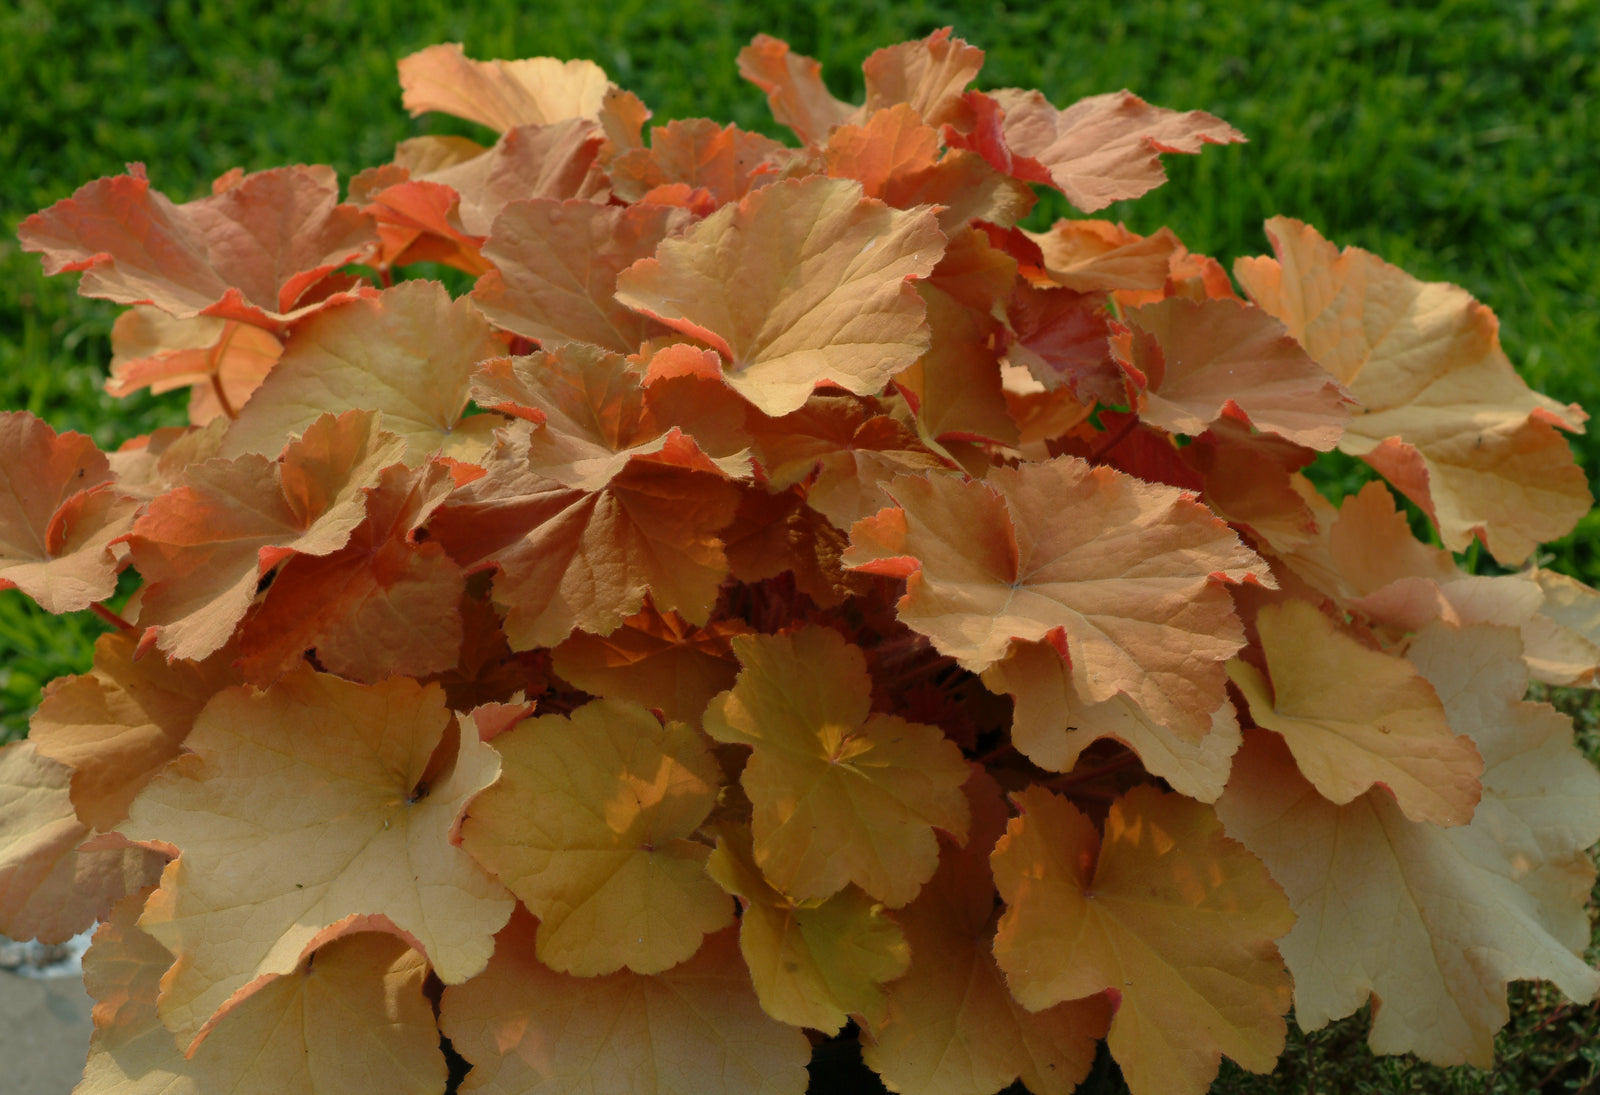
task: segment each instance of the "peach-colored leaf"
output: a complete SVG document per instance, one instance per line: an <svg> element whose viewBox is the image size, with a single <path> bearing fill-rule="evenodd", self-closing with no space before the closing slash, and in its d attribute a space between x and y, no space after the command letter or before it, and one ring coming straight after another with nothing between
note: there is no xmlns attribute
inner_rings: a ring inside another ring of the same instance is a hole
<svg viewBox="0 0 1600 1095"><path fill-rule="evenodd" d="M1513 979L1549 979L1574 1001L1588 1001L1600 991L1600 975L1581 958L1591 932L1585 908L1595 869L1584 849L1600 837L1600 776L1574 747L1570 720L1546 705L1522 701L1527 683L1515 631L1486 625L1461 629L1433 623L1418 636L1407 655L1439 693L1452 726L1472 737L1484 758L1483 795L1470 824L1448 828L1405 819L1392 797L1375 789L1343 807L1327 801L1299 774L1287 749L1273 735L1248 735L1218 809L1230 833L1260 855L1286 890L1300 920L1281 946L1294 978L1296 1021L1308 1031L1357 1010L1371 993L1376 1003L1370 1045L1378 1053L1414 1053L1437 1064L1493 1064L1495 1031L1508 1019L1505 985Z"/></svg>
<svg viewBox="0 0 1600 1095"><path fill-rule="evenodd" d="M399 78L403 91L402 104L414 116L435 110L503 131L530 124L546 125L574 118L598 118L610 83L603 69L589 60L562 61L551 57L510 60L475 61L467 58L460 43L438 43L399 60Z"/></svg>
<svg viewBox="0 0 1600 1095"><path fill-rule="evenodd" d="M509 130L491 148L474 157L444 164L422 176L424 180L450 187L460 198L455 209L462 232L472 237L488 237L498 216L513 202L540 199L560 201L571 199L605 201L608 191L599 160L606 138L599 124L585 119L573 119L548 125L528 125Z"/></svg>
<svg viewBox="0 0 1600 1095"><path fill-rule="evenodd" d="M1445 547L1458 552L1479 537L1502 564L1520 563L1538 543L1564 536L1592 504L1583 476L1558 429L1580 430L1586 414L1529 390L1502 353L1494 314L1456 285L1422 282L1360 248L1339 249L1306 224L1276 217L1266 224L1277 258L1239 259L1234 271L1254 301L1282 320L1315 360L1347 386L1364 410L1351 420L1338 447L1364 459L1434 519Z"/></svg>
<svg viewBox="0 0 1600 1095"><path fill-rule="evenodd" d="M162 977L173 955L136 925L142 895L123 901L96 934L85 960L85 981L97 1002L85 1076L72 1095L199 1095L220 1090L236 1095L330 1095L379 1090L397 1095L443 1095L448 1075L431 1006L423 991L428 968L424 957L393 936L365 932L336 940L318 950L293 971L272 981L238 1007L191 1058L186 1058L160 1020L156 1005Z"/></svg>
<svg viewBox="0 0 1600 1095"><path fill-rule="evenodd" d="M178 755L200 709L219 691L240 681L230 664L236 653L228 647L202 662L136 657L137 634L121 631L103 635L95 644L94 665L89 673L52 681L30 723L30 738L43 754L72 768L71 794L78 817L96 829L109 830L127 816L128 803L161 767Z"/></svg>
<svg viewBox="0 0 1600 1095"><path fill-rule="evenodd" d="M1026 1010L1013 998L993 954L992 941L998 910L988 856L1006 827L1006 809L997 784L985 773L975 773L966 786L974 819L966 848L944 847L938 872L914 902L897 913L915 957L909 973L888 985L888 1014L863 1035L863 1059L893 1090L928 1095L991 1095L1018 1078L1035 1095L1069 1095L1086 1077L1094 1061L1097 1043L1108 1029L1112 1007L1104 994L1066 1002L1035 1012Z"/></svg>
<svg viewBox="0 0 1600 1095"><path fill-rule="evenodd" d="M33 742L22 741L0 746L0 800L6 804L0 815L0 934L15 939L59 943L71 938L106 914L115 902L149 884L158 876L165 859L161 853L125 847L88 851L78 849L92 830L75 816L68 789L71 769L38 753Z"/></svg>
<svg viewBox="0 0 1600 1095"><path fill-rule="evenodd" d="M1282 734L1305 777L1329 800L1343 806L1379 783L1392 794L1406 818L1448 826L1468 822L1479 797L1483 760L1470 738L1456 735L1432 686L1403 658L1366 647L1311 604L1297 600L1262 607L1255 620L1267 665L1267 677L1241 659L1229 662L1229 675L1246 699L1255 724Z"/></svg>
<svg viewBox="0 0 1600 1095"><path fill-rule="evenodd" d="M710 848L689 838L712 811L721 774L702 737L685 723L663 723L637 704L601 699L578 708L570 716L550 715L524 721L493 740L503 762L498 781L471 800L461 826L461 846L503 882L538 917L537 956L549 968L587 978L626 968L642 973L657 973L686 960L701 946L703 937L730 924L733 905L704 871Z"/></svg>
<svg viewBox="0 0 1600 1095"><path fill-rule="evenodd" d="M903 975L911 962L905 937L881 905L852 885L820 902L796 902L772 887L754 864L751 833L742 826L724 828L706 869L727 892L742 898L739 944L763 1010L781 1022L837 1034L853 1014L880 1020L886 1003L882 984Z"/></svg>
<svg viewBox="0 0 1600 1095"><path fill-rule="evenodd" d="M1221 581L1272 581L1264 563L1240 543L1236 534L1189 494L1071 457L995 470L984 480L964 482L952 475L897 476L888 488L900 506L855 524L845 565L875 573L907 577L907 592L897 607L901 620L974 672L1003 658L1012 640L1038 641L1057 628L1064 629L1076 693L1092 703L1127 694L1152 720L1184 738L1197 739L1211 728L1211 714L1225 699L1224 661L1243 645L1244 635Z"/></svg>
<svg viewBox="0 0 1600 1095"><path fill-rule="evenodd" d="M833 132L822 155L827 174L833 177L854 179L861 183L864 195L900 208L904 207L888 195L904 181L934 167L940 152L937 131L925 122L913 107L902 103L873 112L862 125L843 125Z"/></svg>
<svg viewBox="0 0 1600 1095"><path fill-rule="evenodd" d="M609 162L608 169L616 195L628 201L639 201L655 188L677 184L705 190L716 207L739 200L752 190L776 180L780 169L796 155L793 150L763 135L745 131L733 125L723 126L707 118L678 119L652 131L650 148L629 151Z"/></svg>
<svg viewBox="0 0 1600 1095"><path fill-rule="evenodd" d="M221 455L232 459L251 452L275 457L291 436L302 433L319 415L355 409L382 412L382 427L406 441L404 460L415 467L436 453L470 461L487 449L489 431L499 419L465 415L474 365L502 351L482 317L467 300L453 300L439 282L409 280L384 291L378 296L327 310L298 325L282 358L230 427Z"/></svg>
<svg viewBox="0 0 1600 1095"><path fill-rule="evenodd" d="M180 852L147 904L139 924L177 956L174 968L163 981L161 1019L186 1048L206 1035L217 1018L277 976L292 972L310 950L342 935L372 929L396 933L423 952L439 977L451 984L481 971L514 901L449 839L465 801L494 779L500 761L491 747L456 729L440 689L396 676L372 687L301 669L263 692L240 687L219 693L201 712L185 744L190 752L146 785L119 830L131 839L173 846Z"/></svg>
<svg viewBox="0 0 1600 1095"><path fill-rule="evenodd" d="M224 646L256 595L259 579L292 553L327 555L343 547L366 514L367 489L376 485L380 469L401 459L404 441L378 428L375 414L351 410L340 416L326 415L310 425L302 438L291 442L277 462L253 453L234 460L211 459L186 469L182 485L154 500L135 524L129 542L134 563L147 582L140 608L140 625L154 627L146 637L171 657L200 660Z"/></svg>
<svg viewBox="0 0 1600 1095"><path fill-rule="evenodd" d="M1285 1042L1290 983L1274 942L1295 923L1287 901L1261 861L1226 835L1210 807L1142 785L1112 804L1103 835L1067 800L1037 786L1013 796L1021 816L1012 820L991 857L996 885L1007 906L995 936L995 956L1019 1002L1034 1010L1109 990L1118 1001L1107 1040L1133 1095L1207 1091L1225 1054L1253 1072L1271 1071Z"/></svg>
<svg viewBox="0 0 1600 1095"><path fill-rule="evenodd" d="M1110 290L1159 291L1167 281L1170 259L1182 246L1170 229L1163 227L1148 236L1139 236L1119 224L1098 220L1061 220L1043 232L1024 232L1040 249L1043 263L1041 271L1050 284L1086 293Z"/></svg>
<svg viewBox="0 0 1600 1095"><path fill-rule="evenodd" d="M1232 703L1221 703L1211 715L1211 726L1197 741L1179 735L1151 719L1129 696L1121 694L1097 703L1085 702L1074 689L1071 666L1052 642L1014 642L1005 658L983 671L983 683L993 691L1009 693L1014 699L1010 738L1016 748L1041 768L1070 773L1084 749L1102 737L1118 740L1137 753L1145 769L1181 793L1204 802L1214 802L1226 786L1231 758L1240 743L1240 731Z"/></svg>
<svg viewBox="0 0 1600 1095"><path fill-rule="evenodd" d="M177 206L151 187L140 165L132 173L98 179L23 223L18 231L24 250L42 254L47 274L84 270L79 294L129 304L153 304L175 317L215 316L276 330L295 319L352 295L345 291L323 297L311 292L318 282L377 247L374 224L353 206L338 204L338 182L331 168L320 166L285 167L248 175L217 193Z"/></svg>
<svg viewBox="0 0 1600 1095"><path fill-rule="evenodd" d="M190 422L201 426L220 415L231 415L242 407L282 354L282 344L271 332L237 321L201 316L177 320L155 307L139 305L120 315L113 326L111 376L105 387L112 396L123 397L145 388L157 393L191 385Z"/></svg>
<svg viewBox="0 0 1600 1095"><path fill-rule="evenodd" d="M681 236L663 241L653 258L642 259L617 277L617 300L712 346L723 356L728 383L768 415L781 415L801 407L819 382L829 381L863 396L877 393L894 373L912 363L930 345L923 304L909 280L928 276L943 250L944 238L931 211L898 211L865 196L855 181L812 177L775 183L713 213Z"/></svg>
<svg viewBox="0 0 1600 1095"><path fill-rule="evenodd" d="M715 698L705 713L705 730L719 741L751 745L755 751L743 772L742 785L753 803L754 862L776 889L798 900L826 899L852 882L892 908L908 903L937 867L936 827L964 840L968 820L966 800L959 790L969 773L958 748L936 728L869 711L870 682L862 653L830 629L812 627L784 636L738 636L731 641L742 668L733 689Z"/></svg>
<svg viewBox="0 0 1600 1095"><path fill-rule="evenodd" d="M690 961L651 977L624 970L604 977L580 978L553 972L534 960L533 919L519 912L501 935L489 968L466 984L446 987L441 1007L441 1029L472 1067L460 1090L465 1095L801 1095L806 1089L810 1044L799 1030L775 1021L761 1011L731 929L711 936Z"/></svg>
<svg viewBox="0 0 1600 1095"><path fill-rule="evenodd" d="M481 255L483 237L466 233L460 218L461 196L452 186L422 178L406 178L376 190L361 210L374 219L381 242L381 252L371 263L380 270L426 261L444 263L472 275L480 275L492 267ZM357 191L357 181L352 179L352 196Z"/></svg>
<svg viewBox="0 0 1600 1095"><path fill-rule="evenodd" d="M933 340L929 350L915 364L895 377L896 387L912 401L918 425L926 436L938 440L988 440L1011 445L1019 439L1015 421L1009 416L1003 390L998 349L1000 322L963 304L931 283L918 286L927 308Z"/></svg>
<svg viewBox="0 0 1600 1095"><path fill-rule="evenodd" d="M809 57L792 52L787 43L765 34L758 34L737 56L739 74L766 92L773 119L788 127L807 145L819 146L832 128L853 114L852 106L833 97L821 79L819 62Z"/></svg>
<svg viewBox="0 0 1600 1095"><path fill-rule="evenodd" d="M963 92L979 73L985 53L960 38L951 38L951 27L944 27L919 40L909 41L876 50L863 63L866 97L862 111L867 114L899 104L908 104L927 125L936 127L955 120L963 114Z"/></svg>
<svg viewBox="0 0 1600 1095"><path fill-rule="evenodd" d="M28 412L0 413L0 590L19 589L53 614L81 610L115 593L119 559L111 544L131 529L137 505L119 491L107 457L83 434L69 432L58 435L49 425Z"/></svg>
<svg viewBox="0 0 1600 1095"><path fill-rule="evenodd" d="M1193 301L1174 298L1125 311L1122 322L1132 329L1122 357L1145 376L1148 389L1140 412L1142 420L1176 433L1196 435L1224 414L1243 418L1255 428L1323 452L1335 447L1351 414L1351 401L1342 385L1313 361L1279 321L1262 309L1232 300Z"/></svg>
<svg viewBox="0 0 1600 1095"><path fill-rule="evenodd" d="M645 340L666 332L666 326L615 301L618 274L633 263L654 253L662 239L682 228L687 220L680 211L660 205L606 205L589 201L540 199L509 203L496 219L483 253L496 267L478 280L472 292L472 299L493 324L533 339L581 341L625 354L636 352Z"/></svg>

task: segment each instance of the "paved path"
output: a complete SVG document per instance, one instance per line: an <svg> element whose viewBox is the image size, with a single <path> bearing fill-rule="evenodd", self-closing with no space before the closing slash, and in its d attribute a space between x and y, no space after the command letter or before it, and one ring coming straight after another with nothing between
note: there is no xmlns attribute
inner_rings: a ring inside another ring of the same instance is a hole
<svg viewBox="0 0 1600 1095"><path fill-rule="evenodd" d="M93 1002L77 977L30 979L0 969L0 1095L67 1095L81 1078L92 1024L90 1017Z"/></svg>

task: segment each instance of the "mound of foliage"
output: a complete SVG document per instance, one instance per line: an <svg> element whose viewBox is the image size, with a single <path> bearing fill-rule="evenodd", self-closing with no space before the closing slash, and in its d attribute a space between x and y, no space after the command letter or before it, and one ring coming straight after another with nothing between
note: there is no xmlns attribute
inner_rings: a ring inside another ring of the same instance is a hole
<svg viewBox="0 0 1600 1095"><path fill-rule="evenodd" d="M1288 1009L1309 1030L1374 1001L1373 1049L1487 1064L1511 979L1548 979L1577 1001L1600 993L1600 974L1583 962L1600 786L1560 713L1524 699L1529 681L1585 686L1600 672L1600 593L1524 562L1586 513L1592 501L1564 438L1586 415L1528 390L1501 351L1493 313L1456 286L1427 283L1287 218L1267 223L1273 253L1224 268L1164 230L1145 237L1093 218L1021 228L1043 187L1089 214L1162 184L1161 156L1244 139L1222 120L1107 93L1059 110L1033 90L971 90L984 55L944 31L872 54L863 105L834 99L812 61L760 36L738 58L798 146L699 118L664 124L588 61L474 61L442 44L400 62L406 106L482 122L499 138L418 137L347 185L319 165L223 175L206 198L175 204L135 164L28 219L20 239L52 272L81 271L80 293L132 306L116 321L110 390L185 390L193 425L134 439L108 454L23 412L0 418L0 579L55 613L93 610L114 623L88 673L52 683L24 741L0 751L0 932L58 940L102 919L84 966L97 1022L79 1095L188 1092L803 1092L813 1046L854 1024L866 1063L900 1093L989 1095L1017 1079L1039 1095L1072 1091L1104 1041L1137 1095L1205 1091L1225 1056L1267 1072L1283 1049ZM1337 450L1383 476L1335 506L1303 473ZM1474 576L1452 556L1477 542L1509 572ZM466 293L402 275L414 263L443 264ZM1433 523L1435 543L1419 541L1390 486ZM107 605L129 567L140 581L126 605Z"/></svg>

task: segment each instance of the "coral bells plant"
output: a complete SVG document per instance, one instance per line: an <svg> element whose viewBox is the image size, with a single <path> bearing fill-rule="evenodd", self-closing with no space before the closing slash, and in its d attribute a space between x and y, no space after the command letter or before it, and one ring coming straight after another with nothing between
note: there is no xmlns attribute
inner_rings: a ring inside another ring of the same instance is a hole
<svg viewBox="0 0 1600 1095"><path fill-rule="evenodd" d="M1266 224L1273 254L1222 267L1164 230L1143 237L1100 219L1021 227L1042 187L1090 214L1163 183L1161 156L1244 139L1222 120L1109 93L1058 110L1036 91L972 91L983 53L943 31L871 55L860 106L833 98L813 61L761 36L738 59L797 144L694 118L644 130L648 109L587 61L474 61L445 44L400 61L405 106L482 122L498 138L418 137L341 188L326 166L227 174L201 199L175 204L135 164L26 220L21 243L91 296L120 303L110 389L186 389L193 422L102 451L21 412L0 419L0 579L54 612L94 610L113 622L88 673L52 683L24 741L0 750L0 931L57 940L101 920L84 964L97 1022L78 1092L803 1092L813 1046L848 1029L890 1090L918 1095L990 1095L1017 1079L1038 1095L1071 1092L1104 1041L1137 1095L1204 1092L1226 1056L1256 1072L1274 1068L1290 1012L1308 1029L1374 1002L1373 1049L1487 1065L1511 979L1546 978L1580 1002L1600 993L1600 974L1583 962L1600 785L1556 710L1524 699L1529 681L1589 685L1600 671L1600 593L1534 566L1475 577L1453 559L1475 541L1509 570L1573 527L1592 501L1564 438L1586 415L1528 390L1502 354L1492 313L1456 286L1426 283L1288 218ZM1336 506L1303 473L1337 449L1382 475ZM469 293L404 275L418 261L455 267ZM1396 491L1432 523L1435 543L1416 538ZM139 576L126 607L107 606L126 569Z"/></svg>

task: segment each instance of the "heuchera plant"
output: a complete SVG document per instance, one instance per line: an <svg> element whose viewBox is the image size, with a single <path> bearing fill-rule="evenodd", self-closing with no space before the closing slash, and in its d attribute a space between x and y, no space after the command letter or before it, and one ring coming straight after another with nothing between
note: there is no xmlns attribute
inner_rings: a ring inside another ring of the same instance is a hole
<svg viewBox="0 0 1600 1095"><path fill-rule="evenodd" d="M79 1095L227 1091L801 1093L813 1044L855 1023L867 1064L899 1093L989 1095L1017 1078L1038 1095L1071 1092L1104 1040L1138 1095L1204 1092L1224 1055L1257 1072L1274 1067L1290 1007L1308 1030L1374 1001L1373 1049L1488 1065L1511 979L1546 978L1580 1002L1600 991L1583 953L1600 787L1560 713L1524 699L1529 680L1590 685L1600 670L1600 593L1531 565L1496 578L1464 574L1451 555L1477 541L1509 568L1573 526L1591 500L1564 438L1586 415L1528 390L1505 359L1489 309L1285 218L1267 223L1273 253L1224 269L1165 230L1143 237L1101 219L1019 227L1043 186L1090 214L1162 183L1161 156L1244 139L1222 120L1109 93L1058 110L1036 91L970 91L984 55L945 30L869 57L861 106L833 98L813 61L761 36L738 59L799 146L696 118L643 131L650 112L590 62L474 61L442 44L400 62L405 106L482 122L498 140L418 137L340 190L329 167L299 166L219 178L210 196L176 205L135 165L27 219L20 239L52 272L81 271L81 293L131 306L116 322L110 390L187 389L192 421L103 452L22 412L0 418L0 579L55 613L93 609L114 622L89 672L50 685L25 741L0 750L0 931L57 940L103 919L84 964L97 1022ZM1334 506L1302 472L1334 449L1363 459L1384 477ZM477 277L466 296L401 273L422 260ZM1443 547L1417 540L1390 487L1427 514ZM105 606L126 567L142 582L120 614Z"/></svg>

